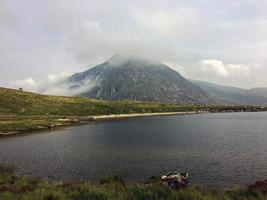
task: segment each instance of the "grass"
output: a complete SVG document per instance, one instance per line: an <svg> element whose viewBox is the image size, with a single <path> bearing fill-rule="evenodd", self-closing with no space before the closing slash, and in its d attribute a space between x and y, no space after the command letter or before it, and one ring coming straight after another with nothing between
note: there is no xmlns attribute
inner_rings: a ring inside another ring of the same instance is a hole
<svg viewBox="0 0 267 200"><path fill-rule="evenodd" d="M42 127L44 128L48 127L48 126L51 122L50 120L46 119L41 119L43 120L37 119L39 120L33 119L25 119L27 120L20 119L16 119L14 120L8 120L0 121L0 131L6 131L4 132L15 131L31 131L37 128L41 129Z"/></svg>
<svg viewBox="0 0 267 200"><path fill-rule="evenodd" d="M258 106L248 105L239 106L235 105L182 105L171 103L162 103L138 102L130 100L118 101L110 101L98 100L80 97L68 97L44 95L28 92L4 88L0 88L0 132L5 133L15 133L26 132L43 129L47 129L51 125L67 125L78 122L82 116L93 116L113 114L147 113L166 112L204 111L217 112L226 111L260 111L267 110L267 108ZM58 118L72 118L72 120L65 122L58 122Z"/></svg>
<svg viewBox="0 0 267 200"><path fill-rule="evenodd" d="M14 173L15 169L16 168L12 165L7 163L0 163L0 174L10 174Z"/></svg>
<svg viewBox="0 0 267 200"><path fill-rule="evenodd" d="M243 110L264 109L257 106L244 106L222 105L183 105L167 103L138 102L129 100L119 101L110 101L98 100L80 97L71 97L53 96L45 95L4 88L0 88L0 115L18 115L29 116L33 115L50 116L87 116L92 115L115 114L139 113L168 112L188 111L207 110Z"/></svg>
<svg viewBox="0 0 267 200"><path fill-rule="evenodd" d="M172 190L164 186L158 182L151 182L144 184L125 184L122 178L117 176L112 176L101 178L99 183L95 183L87 181L73 182L50 182L39 178L25 177L18 177L11 173L0 173L0 200L12 200L16 199L21 200L162 200L166 199L175 200L228 200L232 199L237 200L267 200L266 189L249 187L250 188L235 188L227 190L216 190L206 189L200 186L191 186L187 188L179 190Z"/></svg>
<svg viewBox="0 0 267 200"><path fill-rule="evenodd" d="M51 116L55 115L60 116L87 116L92 115L115 114L135 113L154 112L181 111L195 110L197 106L189 105L191 106L183 105L172 104L154 103L144 103L132 101L110 101L96 100L87 98L79 97L67 97L55 96L43 95L4 88L0 88L0 115L47 115Z"/></svg>

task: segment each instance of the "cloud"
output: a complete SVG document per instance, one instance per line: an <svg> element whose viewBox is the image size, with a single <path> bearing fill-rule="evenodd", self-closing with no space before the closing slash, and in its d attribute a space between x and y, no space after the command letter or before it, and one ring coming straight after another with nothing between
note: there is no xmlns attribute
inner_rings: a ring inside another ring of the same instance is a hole
<svg viewBox="0 0 267 200"><path fill-rule="evenodd" d="M69 70L63 70L61 73L57 74L50 74L43 80L37 81L30 77L26 79L20 80L11 81L9 84L9 87L17 89L21 88L25 91L29 91L50 95L51 95L74 96L88 91L95 86L101 83L102 79L98 77L92 79L89 77L78 84L73 85L73 83L65 81L76 72Z"/></svg>
<svg viewBox="0 0 267 200"><path fill-rule="evenodd" d="M187 68L187 74L191 74L191 77L194 79L206 81L208 80L212 82L227 85L236 85L239 87L246 88L251 88L254 83L260 85L264 82L265 78L264 76L266 68L262 64L256 63L234 63L236 64L230 63L224 63L223 61L216 59L204 59L197 63L195 67ZM237 79L238 80L243 80L237 85Z"/></svg>
<svg viewBox="0 0 267 200"><path fill-rule="evenodd" d="M261 65L257 63L243 64L227 64L223 63L223 61L215 59L207 59L199 62L200 69L199 70L201 73L206 74L212 75L225 78L227 79L228 77L240 75L238 76L249 76L254 74L252 73L255 73L259 71L264 71L264 67Z"/></svg>
<svg viewBox="0 0 267 200"><path fill-rule="evenodd" d="M44 94L54 95L73 96L87 92L95 86L101 83L102 80L98 77L97 77L94 79L93 79L89 77L81 82L77 83L75 81L74 85L73 83L69 81L65 81L71 76L64 77L64 79L62 79L63 77L58 79L58 77L55 82L54 80L54 76L50 76L50 80L52 77L53 81L53 82L49 84L42 84L42 89L38 91L41 92Z"/></svg>
<svg viewBox="0 0 267 200"><path fill-rule="evenodd" d="M105 0L91 1L79 0L75 1L69 0L62 1L44 0L37 1L33 0L18 1L14 0L0 0L0 85L8 87L11 80L23 80L30 77L36 81L38 86L43 82L48 83L47 76L51 74L60 74L63 69L70 69L76 72L89 68L107 59L116 53L132 54L172 64L176 68L183 74L192 78L197 77L206 78L205 81L212 81L239 86L247 85L249 80L250 87L259 86L267 86L267 79L263 79L261 75L267 73L267 59L266 55L267 49L267 0L244 0L240 1L210 0L197 1L191 0L172 1L152 0L143 1L139 0L127 1L117 0L103 1ZM238 77L232 74L242 74ZM51 75L50 79L57 79ZM262 69L257 69L257 64ZM253 73L254 69L258 74Z"/></svg>
<svg viewBox="0 0 267 200"><path fill-rule="evenodd" d="M195 10L189 7L183 7L179 8L166 10L164 9L157 9L152 11L150 10L142 10L134 11L133 14L134 19L138 25L144 29L154 33L165 37L169 37L171 36L177 38L182 36L183 37L188 36L190 35L185 35L185 32L189 32L189 26L191 29L198 25L198 15L197 17L198 12Z"/></svg>
<svg viewBox="0 0 267 200"><path fill-rule="evenodd" d="M46 83L53 84L57 84L63 81L74 73L74 71L70 70L64 70L62 71L58 74L50 74L48 75Z"/></svg>
<svg viewBox="0 0 267 200"><path fill-rule="evenodd" d="M229 75L229 71L227 70L229 70L227 65L225 66L222 61L214 59L207 59L209 60L204 60L200 62L201 69L203 72L204 73L211 73L221 76L227 76Z"/></svg>
<svg viewBox="0 0 267 200"><path fill-rule="evenodd" d="M67 78L74 73L73 71L69 70L64 70L58 74L50 74L43 80L41 80L37 81L31 77L21 80L16 80L10 81L9 86L9 87L17 89L19 88L23 88L23 90L27 91L40 92L45 94L64 95L68 95L67 87L63 87L61 83Z"/></svg>
<svg viewBox="0 0 267 200"><path fill-rule="evenodd" d="M13 88L23 88L25 90L33 91L37 91L38 85L34 79L30 77L22 80L11 81L10 83L10 86Z"/></svg>

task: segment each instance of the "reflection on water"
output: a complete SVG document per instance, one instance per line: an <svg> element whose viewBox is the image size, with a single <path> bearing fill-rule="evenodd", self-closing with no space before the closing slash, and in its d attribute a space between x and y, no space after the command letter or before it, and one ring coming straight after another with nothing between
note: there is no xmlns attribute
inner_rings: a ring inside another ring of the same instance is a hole
<svg viewBox="0 0 267 200"><path fill-rule="evenodd" d="M170 116L139 118L91 124L73 127L46 133L12 137L0 139L0 160L4 159L20 167L20 171L30 171L35 175L59 179L87 179L94 180L106 174L118 174L124 177L126 181L134 182L146 180L149 175L160 175L170 170L183 171L189 171L191 183L201 183L206 185L225 186L250 183L258 179L267 179L267 113L229 113L227 114L210 114L175 116Z"/></svg>

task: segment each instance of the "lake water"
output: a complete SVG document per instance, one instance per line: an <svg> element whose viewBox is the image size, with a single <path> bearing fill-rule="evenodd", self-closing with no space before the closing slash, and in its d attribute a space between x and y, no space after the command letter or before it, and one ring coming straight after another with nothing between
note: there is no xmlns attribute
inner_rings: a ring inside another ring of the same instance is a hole
<svg viewBox="0 0 267 200"><path fill-rule="evenodd" d="M0 161L4 160L14 164L19 167L19 171L30 171L33 175L61 180L78 179L86 179L95 180L102 176L114 174L121 175L127 182L134 182L145 181L150 175L160 175L171 170L190 172L190 184L200 183L205 185L222 186L226 187L238 184L245 185L253 182L258 179L267 179L267 112L259 113L198 114L192 115L168 116L147 117L114 121L108 121L101 123L95 123L79 126L71 127L49 132L24 135L4 138L0 138Z"/></svg>

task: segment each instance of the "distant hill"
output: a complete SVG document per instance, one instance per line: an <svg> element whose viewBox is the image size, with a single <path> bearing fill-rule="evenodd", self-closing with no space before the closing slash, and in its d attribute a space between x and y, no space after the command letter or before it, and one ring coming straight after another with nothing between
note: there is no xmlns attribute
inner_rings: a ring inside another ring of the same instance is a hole
<svg viewBox="0 0 267 200"><path fill-rule="evenodd" d="M261 96L267 97L267 88L261 87L257 88L254 88L250 89L250 92L256 95Z"/></svg>
<svg viewBox="0 0 267 200"><path fill-rule="evenodd" d="M204 91L205 91L214 102L219 104L223 103L238 104L246 104L263 105L267 105L267 89L265 88L245 89L238 88L236 87L224 86L217 84L201 81L193 80L189 80L193 83L197 85Z"/></svg>
<svg viewBox="0 0 267 200"><path fill-rule="evenodd" d="M167 102L189 104L193 103L196 104L202 104L211 103L211 101L206 93L199 87L182 77L178 72L173 70L169 67L167 65L134 56L115 55L105 62L81 73L77 73L67 79L64 83L72 93L76 91L77 95L91 98L111 100L121 100L128 99L141 101L160 102Z"/></svg>

